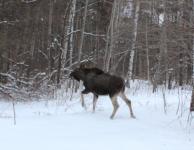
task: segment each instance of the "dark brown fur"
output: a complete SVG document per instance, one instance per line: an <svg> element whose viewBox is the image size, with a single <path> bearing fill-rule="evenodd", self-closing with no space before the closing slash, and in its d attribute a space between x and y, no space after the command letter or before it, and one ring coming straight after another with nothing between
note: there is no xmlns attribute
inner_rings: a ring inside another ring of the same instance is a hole
<svg viewBox="0 0 194 150"><path fill-rule="evenodd" d="M94 112L97 99L99 95L109 95L110 97L114 108L111 118L113 118L119 106L117 100L117 96L120 96L126 103L129 107L130 111L132 117L134 117L131 105L131 101L125 96L124 91L125 87L124 80L120 77L108 74L97 68L78 68L76 69L69 75L78 81L82 80L85 87L85 88L82 92L82 94L86 94L90 93L90 92L94 94L93 107Z"/></svg>

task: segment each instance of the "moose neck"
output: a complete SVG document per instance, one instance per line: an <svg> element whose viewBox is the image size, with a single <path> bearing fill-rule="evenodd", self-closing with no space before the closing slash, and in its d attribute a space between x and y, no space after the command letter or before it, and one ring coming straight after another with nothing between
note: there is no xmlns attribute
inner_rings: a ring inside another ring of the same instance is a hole
<svg viewBox="0 0 194 150"><path fill-rule="evenodd" d="M84 82L86 79L86 77L84 73L80 73L82 74L79 74L79 79Z"/></svg>

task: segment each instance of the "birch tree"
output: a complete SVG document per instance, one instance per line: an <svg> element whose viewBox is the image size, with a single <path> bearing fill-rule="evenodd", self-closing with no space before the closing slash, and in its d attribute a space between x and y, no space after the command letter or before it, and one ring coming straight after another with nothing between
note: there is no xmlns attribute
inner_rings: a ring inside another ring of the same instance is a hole
<svg viewBox="0 0 194 150"><path fill-rule="evenodd" d="M140 0L136 0L136 1L134 0L134 3L133 3L135 6L134 22L133 36L131 49L129 62L128 75L127 85L130 86L130 80L132 79L132 75L134 62L135 52L135 48L137 39L138 23L139 18L140 4Z"/></svg>
<svg viewBox="0 0 194 150"><path fill-rule="evenodd" d="M48 54L49 61L48 59L49 63L49 73L53 72L52 71L52 58L53 60L52 56L53 57L51 53L51 38L52 30L53 16L53 8L54 2L55 1L51 0L49 2L49 13L48 28L48 35L47 50L49 51Z"/></svg>
<svg viewBox="0 0 194 150"><path fill-rule="evenodd" d="M113 5L111 18L109 28L108 27L107 39L106 54L107 57L105 57L105 69L108 73L110 66L112 53L114 45L114 38L115 40L114 33L114 28L116 24L115 22L116 14L117 13L118 16L118 12L116 12L117 7L118 6L118 2L116 1L114 1ZM110 48L109 46L110 44Z"/></svg>
<svg viewBox="0 0 194 150"><path fill-rule="evenodd" d="M192 77L192 93L190 107L190 111L194 111L194 35L192 36L193 40L192 55L193 64ZM194 25L194 0L191 1L193 2L192 9L192 25Z"/></svg>
<svg viewBox="0 0 194 150"><path fill-rule="evenodd" d="M76 6L77 0L72 0L72 4L70 12L70 18L69 16L70 20L70 41L69 46L70 56L69 60L70 58L70 67L72 65L73 53L73 46L74 42L73 44L74 33L73 35L74 29L74 21L76 10Z"/></svg>
<svg viewBox="0 0 194 150"><path fill-rule="evenodd" d="M78 62L80 65L82 56L82 51L84 39L84 35L86 23L87 16L88 6L89 0L86 0L85 3L84 13L82 26L81 30L81 34L80 43L78 50Z"/></svg>
<svg viewBox="0 0 194 150"><path fill-rule="evenodd" d="M194 69L193 67L192 74L192 92L191 97L190 108L190 112L193 112L194 110ZM192 60L193 60L192 64L194 67L194 35L193 37L193 41L192 54ZM193 3L193 7L194 9L194 5ZM193 20L192 23L194 23ZM193 2L194 4L194 1ZM194 13L193 14L194 16Z"/></svg>
<svg viewBox="0 0 194 150"><path fill-rule="evenodd" d="M190 111L194 111L194 70L193 68L192 77L192 93L190 107ZM193 61L193 66L194 64L194 35L193 38L193 51L192 55Z"/></svg>
<svg viewBox="0 0 194 150"><path fill-rule="evenodd" d="M165 79L165 86L168 80L169 75L168 74L168 55L167 50L168 52L167 47L167 28L166 30L167 26L167 15L166 10L167 12L166 8L167 10L166 6L167 8L167 1L165 0L163 0L164 11L163 16L164 14L164 19L163 17L164 20L162 24L161 38L160 41L161 41L160 46L160 60L158 60L163 62L159 62L160 66L159 64L159 68L163 67L160 65L164 64L164 72L165 76L164 81ZM159 73L161 70L158 72L158 76L160 76L161 73Z"/></svg>
<svg viewBox="0 0 194 150"><path fill-rule="evenodd" d="M59 86L61 71L61 69L65 67L66 62L67 58L67 55L68 49L70 45L70 43L72 47L72 43L69 42L69 40L71 37L70 31L71 33L72 20L75 18L70 18L75 16L72 16L72 11L76 11L71 9L74 9L74 5L76 5L73 3L77 1L73 0L74 1L69 1L69 4L68 2L65 8L64 14L63 31L63 40L61 46L62 44L62 46L59 51L60 51L59 54L58 64L57 75L57 83ZM72 60L72 55L71 58ZM73 42L72 40L71 42ZM71 50L72 52L72 49Z"/></svg>
<svg viewBox="0 0 194 150"><path fill-rule="evenodd" d="M146 42L146 52L147 66L147 80L150 81L150 65L149 54L149 50L148 37L148 22L146 17L146 32L145 30L146 34L146 40L145 38Z"/></svg>

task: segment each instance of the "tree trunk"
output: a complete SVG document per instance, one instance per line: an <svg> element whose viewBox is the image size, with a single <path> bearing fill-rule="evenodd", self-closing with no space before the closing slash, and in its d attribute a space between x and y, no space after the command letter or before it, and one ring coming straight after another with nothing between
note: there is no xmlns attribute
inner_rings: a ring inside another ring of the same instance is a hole
<svg viewBox="0 0 194 150"><path fill-rule="evenodd" d="M62 60L62 50L60 50L59 58L58 62L57 75L57 85L59 88L60 84L60 78L61 74Z"/></svg>
<svg viewBox="0 0 194 150"><path fill-rule="evenodd" d="M74 42L73 44L74 33L73 35L74 27L74 21L76 9L76 6L77 0L73 0L72 3L71 9L70 12L70 25L71 23L70 28L70 34L71 32L70 39L69 48L70 56L69 54L70 58L69 57L70 60L70 67L72 65L73 53L73 48Z"/></svg>
<svg viewBox="0 0 194 150"><path fill-rule="evenodd" d="M192 55L193 63L192 61L193 65L193 67L192 70L193 68L192 73L192 87L193 87L191 99L190 107L190 111L194 111L194 35L193 37L193 43L192 47L193 45L192 50ZM192 18L192 24L194 24L193 15L194 17L194 0L193 1L192 10L193 8L192 12L193 10L192 15L193 13Z"/></svg>
<svg viewBox="0 0 194 150"><path fill-rule="evenodd" d="M167 28L166 30L167 22L167 15L166 11L167 3L166 5L167 1L168 0L164 0L164 21L162 26L162 30L161 43L160 51L165 51L161 53L164 55L162 56L164 61L164 67L165 71L164 69L165 75L165 79L164 77L165 81L165 85L167 85L169 79L168 68L168 57L167 42Z"/></svg>
<svg viewBox="0 0 194 150"><path fill-rule="evenodd" d="M113 8L112 7L112 12L109 28L110 30L108 32L108 36L109 34L108 38L107 42L108 42L107 44L109 45L110 43L110 45L109 50L107 46L106 52L107 54L106 53L107 58L104 59L106 59L105 63L106 62L105 64L106 68L105 66L105 71L108 72L110 68L111 59L112 53L114 46L114 37L115 39L114 34L114 24L116 13L116 7L118 3L116 2L118 1L114 1ZM109 39L110 41L110 42L109 44ZM110 31L110 35L109 33Z"/></svg>
<svg viewBox="0 0 194 150"><path fill-rule="evenodd" d="M134 20L134 24L133 35L132 44L130 56L129 63L128 73L127 86L131 87L130 86L130 80L132 79L132 75L134 63L135 51L135 49L137 38L138 22L139 18L140 2L139 0L136 0L135 9Z"/></svg>
<svg viewBox="0 0 194 150"><path fill-rule="evenodd" d="M190 111L194 111L194 87L192 91L191 102L190 107Z"/></svg>
<svg viewBox="0 0 194 150"><path fill-rule="evenodd" d="M71 2L69 2L68 6L67 6L64 14L65 18L64 16L63 29L63 36L62 47L58 48L59 52L58 66L57 71L57 83L58 87L60 87L60 83L61 69L65 67L66 62L67 54L69 43L69 33L71 30L71 19L75 19L70 17L72 17L71 14L71 9L69 14L68 12L70 6L71 8Z"/></svg>
<svg viewBox="0 0 194 150"><path fill-rule="evenodd" d="M146 52L147 66L147 80L150 81L150 67L149 54L149 49L148 45L149 47L148 42L148 26L147 17L146 20Z"/></svg>
<svg viewBox="0 0 194 150"><path fill-rule="evenodd" d="M87 17L88 5L89 0L86 0L85 3L85 7L84 11L83 22L81 32L81 36L79 48L78 55L78 62L80 65L82 56L82 51L84 39L84 34L86 22Z"/></svg>
<svg viewBox="0 0 194 150"><path fill-rule="evenodd" d="M51 38L52 30L53 16L53 7L54 3L53 0L50 0L49 5L49 13L48 28L48 39L47 46L48 54L49 58L48 56L49 60L48 59L49 62L48 69L49 71L49 75L52 71L52 61L53 57L52 59L53 55L52 57L51 46Z"/></svg>

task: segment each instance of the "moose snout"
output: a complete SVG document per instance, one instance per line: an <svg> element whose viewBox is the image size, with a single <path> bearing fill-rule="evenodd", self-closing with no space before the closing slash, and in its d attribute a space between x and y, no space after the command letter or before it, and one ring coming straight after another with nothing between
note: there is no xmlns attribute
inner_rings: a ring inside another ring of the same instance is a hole
<svg viewBox="0 0 194 150"><path fill-rule="evenodd" d="M70 77L72 80L73 76L73 72L72 71L69 75L69 79Z"/></svg>

